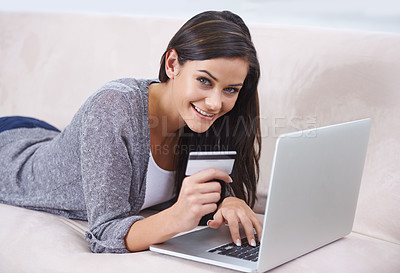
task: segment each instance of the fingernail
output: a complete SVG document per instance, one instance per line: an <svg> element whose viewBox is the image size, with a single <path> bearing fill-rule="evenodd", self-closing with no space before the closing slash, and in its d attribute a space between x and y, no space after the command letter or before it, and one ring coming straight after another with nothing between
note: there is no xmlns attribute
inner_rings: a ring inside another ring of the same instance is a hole
<svg viewBox="0 0 400 273"><path fill-rule="evenodd" d="M252 247L256 247L256 243L254 239L251 240L251 245Z"/></svg>
<svg viewBox="0 0 400 273"><path fill-rule="evenodd" d="M236 240L236 245L240 247L241 245L241 240L239 239Z"/></svg>
<svg viewBox="0 0 400 273"><path fill-rule="evenodd" d="M206 224L208 227L209 225L209 223L213 220L208 220Z"/></svg>
<svg viewBox="0 0 400 273"><path fill-rule="evenodd" d="M229 183L232 183L233 181L233 180L229 175L230 180Z"/></svg>

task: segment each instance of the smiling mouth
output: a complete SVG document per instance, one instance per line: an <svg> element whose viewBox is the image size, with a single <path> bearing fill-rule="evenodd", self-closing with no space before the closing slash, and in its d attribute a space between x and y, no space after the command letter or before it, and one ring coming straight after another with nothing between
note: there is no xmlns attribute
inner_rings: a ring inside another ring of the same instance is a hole
<svg viewBox="0 0 400 273"><path fill-rule="evenodd" d="M192 107L200 114L205 117L211 118L215 116L215 114L211 114L206 112L202 110L196 106L192 104Z"/></svg>

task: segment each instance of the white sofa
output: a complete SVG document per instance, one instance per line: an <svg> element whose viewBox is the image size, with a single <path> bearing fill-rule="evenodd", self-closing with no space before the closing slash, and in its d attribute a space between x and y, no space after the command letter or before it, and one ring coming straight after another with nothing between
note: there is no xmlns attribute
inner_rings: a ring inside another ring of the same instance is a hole
<svg viewBox="0 0 400 273"><path fill-rule="evenodd" d="M400 272L400 38L400 34L275 25L249 25L259 56L262 69L260 93L263 140L260 183L256 211L263 214L267 193L269 173L276 136L280 133L369 117L374 119L353 231L349 236L281 266L270 272L375 272L390 273ZM0 13L0 116L15 115L32 116L47 121L61 129L67 125L78 108L91 93L110 80L122 77L155 78L158 74L159 60L169 40L184 21L170 19L66 14ZM146 251L128 254L92 254L83 238L87 223L48 214L0 204L0 272L174 272L231 272L224 269Z"/></svg>

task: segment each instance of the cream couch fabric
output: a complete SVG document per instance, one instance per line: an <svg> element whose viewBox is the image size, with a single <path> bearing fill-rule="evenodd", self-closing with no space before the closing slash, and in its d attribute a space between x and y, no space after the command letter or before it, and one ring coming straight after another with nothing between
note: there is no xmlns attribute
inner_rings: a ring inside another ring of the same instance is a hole
<svg viewBox="0 0 400 273"><path fill-rule="evenodd" d="M280 133L369 117L374 120L353 231L349 236L277 268L273 272L400 272L400 108L400 34L288 26L260 25L249 25L259 56L262 69L260 88L261 113L263 137L261 178L256 211L262 213L266 200L270 168L276 137ZM26 115L45 120L60 128L65 127L84 100L107 81L122 77L157 78L159 60L169 40L184 21L156 18L140 18L109 16L7 13L0 13L0 116L13 115ZM0 272L119 272L132 270L138 272L230 272L228 270L149 252L126 254L91 254L83 235L88 223L0 204Z"/></svg>

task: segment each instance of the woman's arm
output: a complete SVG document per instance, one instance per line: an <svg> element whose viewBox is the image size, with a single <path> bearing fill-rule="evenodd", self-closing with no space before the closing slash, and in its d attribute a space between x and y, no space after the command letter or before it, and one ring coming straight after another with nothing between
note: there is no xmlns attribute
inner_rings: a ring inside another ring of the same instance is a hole
<svg viewBox="0 0 400 273"><path fill-rule="evenodd" d="M139 251L148 249L150 245L160 243L165 241L177 234L178 234L177 229L172 222L168 210L170 209L166 209L156 214L134 223L129 230L125 238L126 247L130 252Z"/></svg>
<svg viewBox="0 0 400 273"><path fill-rule="evenodd" d="M129 230L125 238L125 243L128 250L133 251L139 251L148 249L150 245L164 242L175 235L181 232L190 230L197 226L201 218L205 215L215 211L217 207L216 203L220 200L221 186L219 183L211 180L218 179L230 183L232 180L226 172L214 169L209 169L185 178L182 183L182 187L177 202L169 208L154 215L134 223Z"/></svg>

